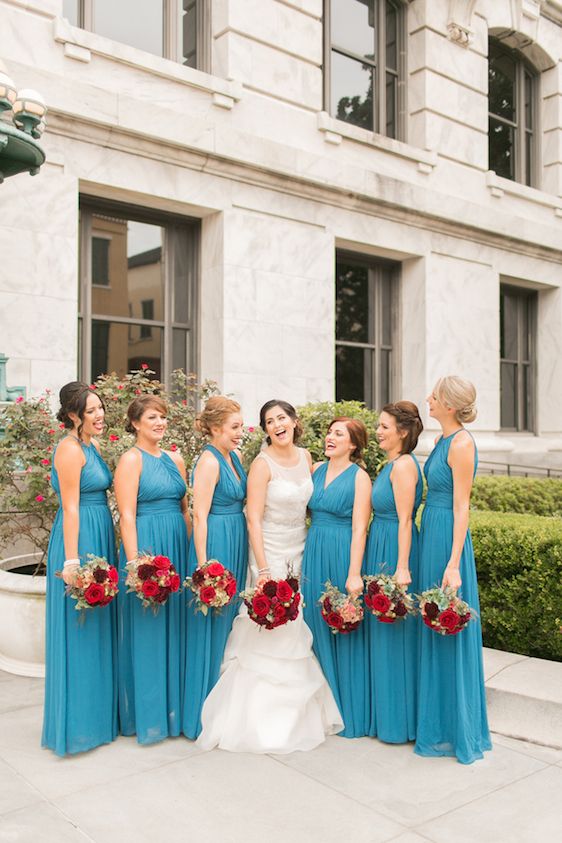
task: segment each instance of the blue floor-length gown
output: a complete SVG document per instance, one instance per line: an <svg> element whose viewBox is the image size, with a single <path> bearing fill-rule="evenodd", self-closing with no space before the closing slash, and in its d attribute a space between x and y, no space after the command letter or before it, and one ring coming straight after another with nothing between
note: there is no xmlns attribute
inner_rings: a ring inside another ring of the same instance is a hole
<svg viewBox="0 0 562 843"><path fill-rule="evenodd" d="M187 634L187 645L183 718L183 732L190 739L196 739L201 731L201 711L206 698L218 680L225 647L235 617L240 607L239 601L235 599L218 614L211 609L206 617L200 612L196 612L193 605L188 609ZM248 561L248 541L246 521L243 509L247 484L246 474L236 452L230 452L236 475L225 458L215 447L209 444L204 448L215 456L219 464L219 478L216 486L207 520L207 558L219 561L235 575L239 591L245 587ZM195 546L192 541L189 556L188 569L190 576L197 566Z"/></svg>
<svg viewBox="0 0 562 843"><path fill-rule="evenodd" d="M334 635L322 617L318 600L328 579L344 593L349 570L352 533L352 516L355 497L355 481L359 465L352 464L324 488L329 462L324 462L313 474L314 490L309 503L312 519L305 546L302 565L302 591L304 603L304 617L313 634L313 648L339 708L344 722L344 730L338 734L349 738L367 735L369 716L369 703L368 684L365 674L365 641L361 626L351 633Z"/></svg>
<svg viewBox="0 0 562 843"><path fill-rule="evenodd" d="M416 727L417 666L418 656L417 651L419 618L411 616L391 624L382 623L367 610L362 632L366 638L366 673L370 682L370 718L368 734L388 743L403 743L415 739ZM375 480L372 495L374 514L367 543L363 574L372 575L380 573L395 574L398 557L398 541L399 523L391 477L395 460L385 465ZM409 564L412 581L408 588L411 593L417 592L418 564L418 532L415 522L415 516L422 499L423 481L417 459L411 454L400 458L414 460L418 474L412 518L412 536Z"/></svg>
<svg viewBox="0 0 562 843"><path fill-rule="evenodd" d="M155 615L151 607L144 608L136 594L125 592L126 560L123 546L120 547L121 583L119 598L119 710L120 730L123 735L136 735L140 744L152 744L170 736L179 736L181 729L181 705L185 643L185 611L183 594L173 593ZM188 549L187 528L180 504L186 492L186 485L173 459L165 451L158 457L140 449L142 458L142 467L138 490L136 520L138 552L168 557L182 580L186 577Z"/></svg>
<svg viewBox="0 0 562 843"><path fill-rule="evenodd" d="M456 756L459 762L467 764L483 757L483 751L492 749L487 719L483 669L481 624L478 618L469 623L463 631L454 636L441 636L420 623L420 649L418 695L418 719L415 753L425 756ZM420 531L419 587L421 591L440 584L452 549L454 520L453 515L453 476L447 460L450 446L457 431L449 436L439 438L424 467L428 490ZM468 530L460 560L461 588L458 595L479 613L479 602L474 554L470 534ZM478 460L475 446L475 473Z"/></svg>
<svg viewBox="0 0 562 843"><path fill-rule="evenodd" d="M75 610L76 602L65 595L65 583L54 574L62 569L65 558L62 509L59 505L52 529L48 548L46 618L46 678L42 746L50 748L59 756L81 752L114 740L117 734L117 681L116 610L115 601L106 606L84 611L84 618ZM116 564L114 527L107 501L107 491L112 481L111 473L94 445L81 443L86 461L80 476L78 555L82 562L87 562L87 553L105 557L110 564ZM53 457L51 483L60 500L60 484Z"/></svg>

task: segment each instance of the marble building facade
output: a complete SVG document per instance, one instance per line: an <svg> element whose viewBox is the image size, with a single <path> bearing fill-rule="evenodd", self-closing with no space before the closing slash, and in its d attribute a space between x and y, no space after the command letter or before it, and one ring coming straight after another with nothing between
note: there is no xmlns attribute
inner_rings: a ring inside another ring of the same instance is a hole
<svg viewBox="0 0 562 843"><path fill-rule="evenodd" d="M28 395L95 372L103 360L118 367L152 353L163 372L183 363L240 399L247 420L255 420L260 403L274 395L299 403L345 395L373 402L406 396L421 406L438 375L457 371L477 383L480 413L473 429L486 458L539 465L562 466L562 3L557 0L421 0L391 4L400 26L386 70L386 109L381 113L381 81L363 99L338 96L359 67L380 80L376 45L363 64L353 63L354 14L376 33L382 6L369 0L204 0L196 5L197 60L175 50L181 38L169 15L188 15L190 3L165 2L169 59L138 46L142 38L95 24L95 0L0 0L0 60L19 85L40 90L50 108L43 143L48 158L38 177L18 176L0 185L0 351L8 355L8 384L25 386ZM139 242L120 266L146 290L150 285L150 255L157 255L161 302L149 308L146 291L101 308L107 325L94 312L110 277L123 290L101 240L117 244L124 219ZM517 72L518 117L507 115L503 98L493 119L488 94L491 43L508 56ZM513 138L514 172L501 174L506 159L491 169L490 131ZM342 12L349 11L349 40L341 47L338 25ZM154 9L151 0L137 0L131 15ZM426 417L425 448L432 440L431 420ZM392 24L386 7L387 54ZM148 324L131 324L139 313Z"/></svg>

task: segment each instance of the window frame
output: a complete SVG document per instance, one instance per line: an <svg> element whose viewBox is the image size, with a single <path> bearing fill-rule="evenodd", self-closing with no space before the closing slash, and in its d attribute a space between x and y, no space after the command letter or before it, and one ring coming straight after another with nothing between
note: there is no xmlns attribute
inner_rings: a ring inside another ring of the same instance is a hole
<svg viewBox="0 0 562 843"><path fill-rule="evenodd" d="M407 74L406 50L407 42L406 22L407 10L403 0L374 0L375 6L377 48L376 57L384 55L383 75L379 71L381 61L377 58L372 61L347 49L340 47L334 48L331 33L331 0L323 0L323 109L334 119L340 119L331 111L332 65L332 52L371 66L374 73L375 82L373 87L376 98L376 106L373 110L373 126L369 128L356 126L358 128L400 141L405 142L407 133L406 84ZM386 76L389 71L386 65L386 3L395 7L397 14L397 59L396 82L396 129L394 137L386 134ZM346 121L340 121L354 126Z"/></svg>
<svg viewBox="0 0 562 843"><path fill-rule="evenodd" d="M89 383L92 379L92 322L127 325L130 339L132 328L144 326L163 330L162 347L161 380L168 383L173 367L173 330L185 331L187 335L186 359L183 365L184 370L199 372L199 290L201 274L200 269L200 221L191 217L177 215L128 204L81 195L79 208L80 244L79 254L78 325L78 377ZM92 261L92 220L96 214L116 216L121 219L157 225L163 228L162 261L164 280L164 319L156 319L96 313L92 312ZM189 322L180 322L173 319L175 299L174 238L181 236L181 230L189 227L195 230L194 243L194 279L187 292Z"/></svg>
<svg viewBox="0 0 562 843"><path fill-rule="evenodd" d="M537 362L537 329L538 295L536 290L501 282L500 287L500 308L498 312L500 320L500 354L499 358L500 374L500 429L503 432L536 433ZM502 357L501 297L504 292L516 298L517 302L517 324L516 328L517 340L517 358ZM504 425L501 415L501 392L502 388L501 369L503 363L516 366L515 402L516 412L515 426ZM523 324L524 320L522 310L524 306L528 308L527 316L528 332L528 359L523 358ZM527 366L529 374L530 393L527 397L527 408L525 408L524 374ZM527 426L523 426L522 420L527 413Z"/></svg>
<svg viewBox="0 0 562 843"><path fill-rule="evenodd" d="M372 359L371 369L372 373L370 390L373 399L370 403L365 397L349 400L363 400L368 407L372 404L371 409L381 408L386 401L381 395L382 389L381 379L379 375L381 362L381 351L388 351L390 355L388 400L392 401L397 392L399 361L398 357L399 289L400 264L389 260L337 249L335 259L334 293L337 298L337 267L339 263L354 265L367 269L369 289L369 318L375 318L374 342L357 342L335 338L334 351L335 370L334 385L334 400L336 400L337 380L336 348L340 347L361 348L371 351ZM391 287L390 298L391 323L390 330L390 345L383 342L382 321L383 310L382 305L382 271L387 271ZM337 322L334 326L335 337L337 337ZM371 297L371 289L374 289L374 301Z"/></svg>
<svg viewBox="0 0 562 843"><path fill-rule="evenodd" d="M488 109L488 165L490 169L490 121L494 120L514 130L514 177L497 175L523 185L535 188L539 186L539 152L540 130L539 123L540 73L518 50L507 46L498 39L490 36L488 51L488 64L490 61L491 47L509 57L515 64L515 122L492 112ZM531 80L531 131L527 129L525 117L525 87L526 76ZM529 166L529 179L527 182L527 167L526 140L529 133L531 137L531 158ZM490 102L490 85L488 91L488 105Z"/></svg>

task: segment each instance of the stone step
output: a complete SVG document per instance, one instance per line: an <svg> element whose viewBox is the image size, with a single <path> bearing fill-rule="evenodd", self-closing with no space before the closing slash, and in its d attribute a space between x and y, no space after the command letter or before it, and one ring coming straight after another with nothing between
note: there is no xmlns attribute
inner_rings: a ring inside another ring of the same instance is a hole
<svg viewBox="0 0 562 843"><path fill-rule="evenodd" d="M500 734L562 749L562 663L484 648L484 668L490 730Z"/></svg>

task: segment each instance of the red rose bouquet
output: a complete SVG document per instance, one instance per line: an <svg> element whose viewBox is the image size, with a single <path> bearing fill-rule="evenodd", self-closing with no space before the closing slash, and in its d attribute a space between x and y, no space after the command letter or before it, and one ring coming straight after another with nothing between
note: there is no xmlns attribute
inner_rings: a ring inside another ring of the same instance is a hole
<svg viewBox="0 0 562 843"><path fill-rule="evenodd" d="M367 576L363 578L366 584L365 605L380 622L387 623L394 623L399 620L405 619L409 614L415 614L416 609L413 597L407 593L406 588L397 584L394 576L382 573L371 576Z"/></svg>
<svg viewBox="0 0 562 843"><path fill-rule="evenodd" d="M422 592L418 597L420 611L424 624L432 630L442 635L455 635L462 631L471 619L475 619L477 615L474 609L470 608L467 603L458 597L455 590L448 588L435 587Z"/></svg>
<svg viewBox="0 0 562 843"><path fill-rule="evenodd" d="M341 591L328 580L325 584L325 589L318 601L321 608L321 613L324 620L330 628L333 634L347 634L357 629L364 616L364 611L359 599Z"/></svg>
<svg viewBox="0 0 562 843"><path fill-rule="evenodd" d="M76 601L75 610L80 611L108 605L114 599L118 592L118 571L114 566L110 565L105 557L99 557L89 553L87 557L88 561L77 569L76 579L73 585L66 585L66 594Z"/></svg>
<svg viewBox="0 0 562 843"><path fill-rule="evenodd" d="M171 594L179 591L181 582L176 570L168 558L162 555L153 556L144 554L126 564L127 575L125 583L128 587L128 593L135 593L145 607L151 606L156 615L160 605L165 604Z"/></svg>
<svg viewBox="0 0 562 843"><path fill-rule="evenodd" d="M298 615L301 598L298 579L290 575L284 579L276 580L270 579L260 586L245 590L240 593L247 608L250 619L260 626L270 629L276 628L296 619Z"/></svg>
<svg viewBox="0 0 562 843"><path fill-rule="evenodd" d="M205 565L196 567L191 577L187 577L184 581L184 586L194 592L195 611L200 611L207 616L210 607L219 611L231 602L237 591L237 583L233 573L216 560L210 559Z"/></svg>

